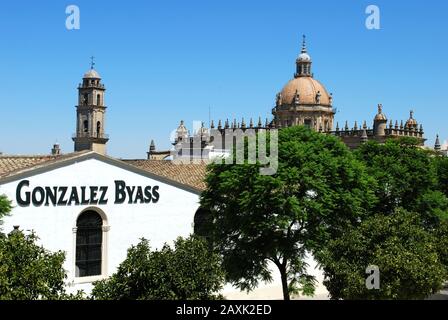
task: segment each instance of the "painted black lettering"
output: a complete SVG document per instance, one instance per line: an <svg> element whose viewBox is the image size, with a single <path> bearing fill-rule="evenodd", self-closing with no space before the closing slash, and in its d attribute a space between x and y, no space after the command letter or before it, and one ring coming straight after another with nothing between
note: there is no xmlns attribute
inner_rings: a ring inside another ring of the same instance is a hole
<svg viewBox="0 0 448 320"><path fill-rule="evenodd" d="M83 186L81 188L81 205L85 205L89 204L89 200L86 195L86 188L87 187Z"/></svg>
<svg viewBox="0 0 448 320"><path fill-rule="evenodd" d="M21 191L24 186L29 186L29 181L27 180L22 180L18 185L16 191L16 200L19 206L29 206L30 204L30 192L25 192L25 199L23 199L21 195Z"/></svg>
<svg viewBox="0 0 448 320"><path fill-rule="evenodd" d="M103 186L101 187L100 188L100 198L98 202L98 204L107 204L108 199L106 197L107 192L108 188L107 186Z"/></svg>
<svg viewBox="0 0 448 320"><path fill-rule="evenodd" d="M137 202L139 199L140 203L144 203L144 199L142 187L138 185L136 195L134 203L138 203Z"/></svg>
<svg viewBox="0 0 448 320"><path fill-rule="evenodd" d="M126 189L129 196L129 199L128 203L131 204L133 203L133 197L135 190L135 186L131 186L133 187L126 186Z"/></svg>
<svg viewBox="0 0 448 320"><path fill-rule="evenodd" d="M90 204L97 204L98 202L97 196L98 188L99 187L94 186L90 186Z"/></svg>
<svg viewBox="0 0 448 320"><path fill-rule="evenodd" d="M44 203L45 199L45 192L43 188L41 187L35 187L32 193L32 202L34 206L40 206ZM39 193L39 197L38 195Z"/></svg>
<svg viewBox="0 0 448 320"><path fill-rule="evenodd" d="M126 196L125 190L126 186L125 182L120 180L116 180L115 183L115 204L121 204L125 202Z"/></svg>
<svg viewBox="0 0 448 320"><path fill-rule="evenodd" d="M46 198L45 205L45 206L49 206L51 200L51 203L54 207L57 203L57 187L45 187Z"/></svg>
<svg viewBox="0 0 448 320"><path fill-rule="evenodd" d="M153 203L157 203L160 197L159 192L158 194L159 186L154 186L152 189L152 195L153 195L152 199Z"/></svg>
<svg viewBox="0 0 448 320"><path fill-rule="evenodd" d="M151 188L151 186L146 186L144 190L145 200L144 198L145 203L150 203L152 199Z"/></svg>
<svg viewBox="0 0 448 320"><path fill-rule="evenodd" d="M68 205L67 204L67 200L65 198L68 188L69 187L59 187L59 191L60 193L57 205L60 206Z"/></svg>
<svg viewBox="0 0 448 320"><path fill-rule="evenodd" d="M78 192L76 187L72 187L72 188L68 204L71 205L73 204L78 205L80 204Z"/></svg>

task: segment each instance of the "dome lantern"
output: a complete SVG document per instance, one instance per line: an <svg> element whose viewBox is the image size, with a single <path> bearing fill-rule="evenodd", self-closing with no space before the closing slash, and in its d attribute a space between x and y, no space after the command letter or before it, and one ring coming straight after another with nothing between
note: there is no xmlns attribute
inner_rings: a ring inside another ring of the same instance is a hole
<svg viewBox="0 0 448 320"><path fill-rule="evenodd" d="M311 58L307 51L306 44L306 38L304 34L303 37L301 53L300 54L296 60L296 69L295 78L300 77L312 77L311 70L311 65L312 63Z"/></svg>

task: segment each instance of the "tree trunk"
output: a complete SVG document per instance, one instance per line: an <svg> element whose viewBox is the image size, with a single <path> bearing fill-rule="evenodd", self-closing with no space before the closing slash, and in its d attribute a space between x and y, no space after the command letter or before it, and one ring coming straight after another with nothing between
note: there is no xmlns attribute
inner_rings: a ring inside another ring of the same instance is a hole
<svg viewBox="0 0 448 320"><path fill-rule="evenodd" d="M281 274L281 278L282 284L283 294L284 300L290 300L290 297L288 287L288 283L287 278L286 269L284 266L280 266L279 269Z"/></svg>

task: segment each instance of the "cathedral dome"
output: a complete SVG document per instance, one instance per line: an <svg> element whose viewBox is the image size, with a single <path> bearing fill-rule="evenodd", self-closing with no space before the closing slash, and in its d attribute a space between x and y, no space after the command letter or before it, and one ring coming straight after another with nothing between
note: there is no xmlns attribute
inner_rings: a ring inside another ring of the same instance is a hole
<svg viewBox="0 0 448 320"><path fill-rule="evenodd" d="M97 71L93 69L91 69L85 73L83 77L85 79L101 79L101 78Z"/></svg>
<svg viewBox="0 0 448 320"><path fill-rule="evenodd" d="M299 104L316 104L332 106L332 99L323 85L318 81L311 77L297 77L288 82L284 87L281 92L281 96L282 104L292 104L298 93L299 97Z"/></svg>

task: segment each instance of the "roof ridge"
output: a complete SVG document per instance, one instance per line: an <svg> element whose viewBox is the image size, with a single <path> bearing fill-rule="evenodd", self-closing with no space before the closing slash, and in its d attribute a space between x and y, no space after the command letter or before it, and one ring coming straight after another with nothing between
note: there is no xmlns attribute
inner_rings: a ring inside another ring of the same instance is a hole
<svg viewBox="0 0 448 320"><path fill-rule="evenodd" d="M49 154L26 154L22 155L18 154L0 154L0 159L3 158L56 158L83 154L91 152L93 152L89 150L84 150L86 151L77 151L55 155Z"/></svg>
<svg viewBox="0 0 448 320"><path fill-rule="evenodd" d="M60 155L43 154L39 155L40 154L32 155L26 155L12 154L14 155L6 154L2 154L1 153L0 158L37 158L54 157L62 156Z"/></svg>

